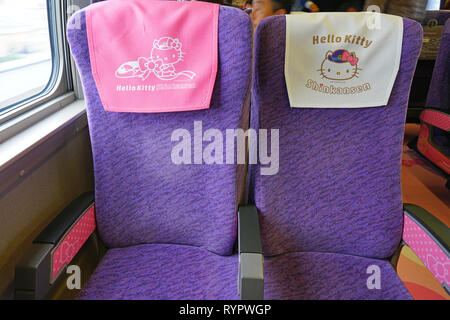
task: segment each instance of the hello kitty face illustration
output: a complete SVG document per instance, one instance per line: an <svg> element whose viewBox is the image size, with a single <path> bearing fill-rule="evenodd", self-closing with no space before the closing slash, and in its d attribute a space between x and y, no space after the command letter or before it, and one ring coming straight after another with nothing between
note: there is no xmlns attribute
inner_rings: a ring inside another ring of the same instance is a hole
<svg viewBox="0 0 450 320"><path fill-rule="evenodd" d="M181 50L182 45L178 39L173 39L169 37L164 37L153 41L153 47L151 51L151 60L155 62L155 63L159 62L165 65L172 65L178 62L183 60L183 53Z"/></svg>
<svg viewBox="0 0 450 320"><path fill-rule="evenodd" d="M325 78L331 80L348 80L358 76L359 70L362 70L358 66L358 60L359 60L354 52L350 53L346 50L342 50L331 51L331 50L327 52L319 70L318 70L324 79Z"/></svg>

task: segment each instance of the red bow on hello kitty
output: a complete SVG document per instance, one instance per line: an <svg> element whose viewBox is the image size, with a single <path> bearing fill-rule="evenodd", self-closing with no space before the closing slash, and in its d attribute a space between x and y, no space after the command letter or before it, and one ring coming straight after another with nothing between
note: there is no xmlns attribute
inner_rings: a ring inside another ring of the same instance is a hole
<svg viewBox="0 0 450 320"><path fill-rule="evenodd" d="M148 70L151 72L156 71L154 70L158 68L158 65L156 64L151 60L144 57L139 57L138 60L139 68L141 72L144 72Z"/></svg>
<svg viewBox="0 0 450 320"><path fill-rule="evenodd" d="M169 37L165 37L158 39L154 40L153 44L154 48L163 49L161 50L166 50L171 48L175 48L177 50L181 49L181 45L182 46L178 38L173 39Z"/></svg>
<svg viewBox="0 0 450 320"><path fill-rule="evenodd" d="M356 56L354 52L350 54L346 51L345 50L342 57L342 61L345 61L349 62L352 66L356 65L359 59Z"/></svg>

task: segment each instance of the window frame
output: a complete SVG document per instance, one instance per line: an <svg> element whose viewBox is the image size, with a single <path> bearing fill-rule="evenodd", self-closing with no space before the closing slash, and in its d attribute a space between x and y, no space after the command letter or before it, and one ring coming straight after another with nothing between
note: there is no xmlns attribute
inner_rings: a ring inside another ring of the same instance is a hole
<svg viewBox="0 0 450 320"><path fill-rule="evenodd" d="M67 104L75 100L75 94L72 92L73 97L65 97L68 99L56 99L71 91L73 88L70 58L67 41L65 36L67 19L66 11L67 5L67 0L46 0L47 4L49 33L51 46L52 60L52 74L44 90L37 94L27 98L10 106L0 114L0 142L7 139L16 133L21 131L52 113L60 109ZM56 103L51 103L54 99ZM14 126L14 130L10 129Z"/></svg>

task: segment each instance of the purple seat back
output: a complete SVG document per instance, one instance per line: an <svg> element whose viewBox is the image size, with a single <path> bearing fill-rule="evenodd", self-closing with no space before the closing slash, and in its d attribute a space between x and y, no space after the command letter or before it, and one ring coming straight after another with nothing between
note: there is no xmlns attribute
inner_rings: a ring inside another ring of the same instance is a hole
<svg viewBox="0 0 450 320"><path fill-rule="evenodd" d="M250 175L250 201L254 201L260 212L261 233L264 253L269 256L290 252L330 252L378 258L385 258L391 255L399 244L402 233L402 203L400 179L401 157L406 109L411 82L421 47L422 31L420 24L404 18L404 34L400 68L387 107L347 109L332 109L290 108L284 76L286 20L284 16L273 16L262 21L255 34L255 49L251 117L251 128L279 128L279 172L275 175L260 176L260 165L252 165Z"/></svg>
<svg viewBox="0 0 450 320"><path fill-rule="evenodd" d="M249 16L235 8L221 7L219 13L219 33L218 38L219 64L210 109L190 112L160 113L147 114L106 112L103 108L92 74L86 34L85 11L78 11L73 19L79 19L82 28L68 30L68 37L72 52L81 75L85 95L94 163L96 216L99 233L107 247L122 247L147 243L171 243L202 247L222 255L231 254L236 235L236 208L244 189L244 167L235 165L174 165L171 160L172 147L177 143L171 141L172 132L180 127L190 131L192 144L194 140L194 121L202 121L203 129L214 128L221 130L248 127L249 108L248 97L250 89L251 71L252 28Z"/></svg>
<svg viewBox="0 0 450 320"><path fill-rule="evenodd" d="M450 10L428 10L430 11L426 11L424 19L422 23L422 25L427 25L429 24L431 20L436 20L432 22L437 22L437 25L444 25L446 22L450 17Z"/></svg>
<svg viewBox="0 0 450 320"><path fill-rule="evenodd" d="M439 52L435 63L428 93L425 107L429 108L433 108L450 111L450 20L449 18L445 24L439 49ZM450 16L450 11L447 15Z"/></svg>

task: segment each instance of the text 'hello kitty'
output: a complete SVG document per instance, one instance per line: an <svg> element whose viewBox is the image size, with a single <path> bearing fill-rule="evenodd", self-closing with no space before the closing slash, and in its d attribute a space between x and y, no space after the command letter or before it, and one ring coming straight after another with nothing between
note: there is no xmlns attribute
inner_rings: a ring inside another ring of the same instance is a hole
<svg viewBox="0 0 450 320"><path fill-rule="evenodd" d="M336 36L333 34L329 34L327 35L320 36L318 35L314 35L312 39L313 45L319 44L334 43L345 43L359 45L365 48L367 48L374 42L371 40L367 40L364 36L354 35Z"/></svg>

